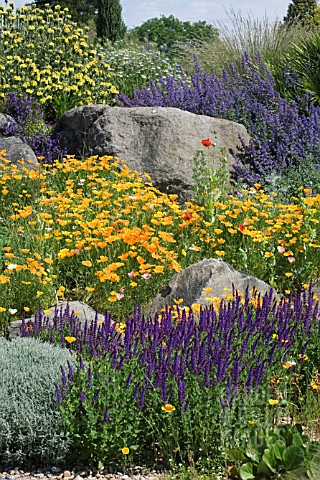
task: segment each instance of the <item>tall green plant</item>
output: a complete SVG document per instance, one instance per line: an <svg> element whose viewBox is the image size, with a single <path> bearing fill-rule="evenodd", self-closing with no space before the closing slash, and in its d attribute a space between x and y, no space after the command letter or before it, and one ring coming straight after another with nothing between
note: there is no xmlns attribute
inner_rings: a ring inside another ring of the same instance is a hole
<svg viewBox="0 0 320 480"><path fill-rule="evenodd" d="M298 82L300 88L309 92L314 103L320 104L320 32L316 32L294 44L287 57L287 59L292 68L296 71L299 77Z"/></svg>
<svg viewBox="0 0 320 480"><path fill-rule="evenodd" d="M318 25L320 24L320 9L317 0L292 0L291 4L288 7L287 14L284 18L284 24L294 24L298 22L303 24Z"/></svg>
<svg viewBox="0 0 320 480"><path fill-rule="evenodd" d="M109 40L113 42L122 38L123 38L126 31L125 25L122 19L122 8L119 0L98 0L98 10L96 27L97 29L97 37L103 41L105 39Z"/></svg>

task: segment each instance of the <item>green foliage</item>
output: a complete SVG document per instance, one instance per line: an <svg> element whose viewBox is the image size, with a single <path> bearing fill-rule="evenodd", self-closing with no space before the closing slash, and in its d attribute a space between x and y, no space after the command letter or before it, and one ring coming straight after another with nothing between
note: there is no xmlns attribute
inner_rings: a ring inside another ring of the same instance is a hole
<svg viewBox="0 0 320 480"><path fill-rule="evenodd" d="M96 21L96 28L97 36L103 43L104 39L110 40L113 43L118 40L124 37L126 31L126 27L122 19L122 8L119 0L97 0L97 4L98 10Z"/></svg>
<svg viewBox="0 0 320 480"><path fill-rule="evenodd" d="M145 22L140 26L133 29L130 33L137 35L140 41L154 42L160 48L165 46L170 49L175 43L185 43L191 40L196 41L211 41L218 37L218 32L212 25L208 24L204 21L200 21L192 23L187 21L183 22L171 15L167 17L163 15L159 18L154 18Z"/></svg>
<svg viewBox="0 0 320 480"><path fill-rule="evenodd" d="M285 25L289 24L300 23L307 25L320 25L320 9L317 0L293 0L288 7L287 14L283 20Z"/></svg>
<svg viewBox="0 0 320 480"><path fill-rule="evenodd" d="M320 105L320 35L319 31L315 31L312 35L309 35L296 43L288 53L286 60L298 75L297 82L297 86L302 90L306 90L311 94L311 99L315 104Z"/></svg>
<svg viewBox="0 0 320 480"><path fill-rule="evenodd" d="M66 425L72 442L72 453L70 458L87 462L96 465L120 465L123 458L122 448L129 447L131 459L134 456L134 451L147 444L147 433L142 427L142 414L132 400L135 386L134 382L125 390L126 379L133 367L130 363L121 370L115 370L111 358L107 357L98 361L92 361L83 369L79 368L75 373L75 382L60 407ZM92 381L88 383L88 376L89 368L92 375ZM83 394L82 401L79 395L79 389ZM104 381L100 381L101 374Z"/></svg>
<svg viewBox="0 0 320 480"><path fill-rule="evenodd" d="M110 72L116 75L112 79L113 83L120 92L132 98L134 88L139 89L143 85L149 85L151 79L157 81L160 75L163 77L172 76L179 77L180 73L177 66L175 67L162 52L160 52L152 43L147 46L142 46L132 41L119 41L113 44L110 42L105 42L104 47L104 59L110 66Z"/></svg>
<svg viewBox="0 0 320 480"><path fill-rule="evenodd" d="M37 339L26 339L18 338L10 342L0 336L0 362L1 366L0 375L1 392L0 403L0 456L2 464L6 464L32 462L48 464L65 460L68 454L70 442L66 435L66 431L59 408L55 399L55 382L59 383L61 376L60 366L66 367L67 360L71 361L72 359L68 350L42 342Z"/></svg>
<svg viewBox="0 0 320 480"><path fill-rule="evenodd" d="M320 184L320 165L317 160L310 156L303 161L299 163L295 166L283 171L281 175L269 175L265 178L266 184L266 191L270 192L276 192L279 200L283 202L292 201L296 198L299 187L304 186L312 189Z"/></svg>
<svg viewBox="0 0 320 480"><path fill-rule="evenodd" d="M247 445L242 448L231 449L226 451L228 458L236 464L236 472L242 480L256 479L259 474L278 479L278 475L285 479L308 479L316 480L315 471L319 472L320 464L320 446L319 442L309 442L309 438L302 433L302 426L298 424L293 426L286 424L280 424L276 428L265 431L257 431L256 427L252 428L250 439Z"/></svg>
<svg viewBox="0 0 320 480"><path fill-rule="evenodd" d="M229 177L230 177L227 164L227 151L224 146L221 150L220 166L216 169L211 169L206 163L205 154L203 150L198 150L194 158L195 166L193 170L193 178L195 183L194 192L194 199L197 204L204 208L204 219L208 222L214 223L215 219L215 201L223 202L226 200L228 192L230 189Z"/></svg>
<svg viewBox="0 0 320 480"><path fill-rule="evenodd" d="M60 408L72 442L72 453L70 458L87 462L96 465L121 465L124 460L123 447L129 448L129 461L144 463L150 458L154 458L160 453L166 463L173 465L179 463L212 467L218 458L221 464L219 426L219 419L221 407L218 397L219 389L205 389L190 375L188 381L188 389L190 408L186 412L179 405L177 384L175 378L167 384L168 390L174 391L174 411L165 411L159 390L154 385L146 394L142 405L140 396L143 383L147 382L153 385L154 377L148 378L144 376L143 366L138 364L135 358L130 361L125 360L122 367L116 367L111 354L107 354L102 358L85 363L84 368L78 368L75 372L71 389L67 391ZM140 386L135 393L136 385ZM80 390L84 396L79 395ZM127 381L130 375L131 381Z"/></svg>

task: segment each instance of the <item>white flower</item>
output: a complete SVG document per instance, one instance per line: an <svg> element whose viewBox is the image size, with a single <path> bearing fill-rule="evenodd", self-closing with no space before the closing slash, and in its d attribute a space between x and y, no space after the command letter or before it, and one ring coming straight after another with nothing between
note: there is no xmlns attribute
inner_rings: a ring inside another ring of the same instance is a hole
<svg viewBox="0 0 320 480"><path fill-rule="evenodd" d="M17 309L9 309L7 310L11 313L9 314L15 314L17 311Z"/></svg>
<svg viewBox="0 0 320 480"><path fill-rule="evenodd" d="M12 270L16 268L18 266L15 264L9 264L8 266L7 264L7 269L10 270Z"/></svg>

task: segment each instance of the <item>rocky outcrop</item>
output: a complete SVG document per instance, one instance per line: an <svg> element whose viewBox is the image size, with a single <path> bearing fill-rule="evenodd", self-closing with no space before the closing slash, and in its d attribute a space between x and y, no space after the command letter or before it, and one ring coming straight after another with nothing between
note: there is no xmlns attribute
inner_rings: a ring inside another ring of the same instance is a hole
<svg viewBox="0 0 320 480"><path fill-rule="evenodd" d="M193 304L199 304L204 306L212 304L212 300L205 299L217 297L220 299L226 298L226 294L232 294L234 288L242 295L248 287L250 291L256 290L263 295L270 292L272 288L270 285L247 273L235 270L232 266L221 260L208 258L187 267L176 274L165 288L150 302L145 310L145 315L152 316L167 305L171 307L175 305L175 301L183 300L180 306L189 306Z"/></svg>
<svg viewBox="0 0 320 480"><path fill-rule="evenodd" d="M133 108L113 107L105 105L89 105L67 111L61 117L58 123L58 138L61 145L69 154L80 155L111 155L116 156L125 161L130 169L149 174L155 187L165 193L177 193L181 199L190 200L192 195L194 159L195 154L198 149L203 148L201 144L202 139L210 138L211 142L216 144L215 148L211 148L207 156L208 165L214 169L220 165L221 147L226 147L228 154L229 169L232 170L233 158L230 152L240 146L239 135L243 138L245 142L249 142L249 135L243 125L226 120L206 116L198 115L175 108L151 107L137 107Z"/></svg>

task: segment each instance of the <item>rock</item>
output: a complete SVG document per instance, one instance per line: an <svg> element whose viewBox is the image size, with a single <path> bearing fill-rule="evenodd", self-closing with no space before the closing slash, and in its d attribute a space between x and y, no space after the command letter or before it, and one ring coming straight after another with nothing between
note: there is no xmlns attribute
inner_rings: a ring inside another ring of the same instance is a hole
<svg viewBox="0 0 320 480"><path fill-rule="evenodd" d="M29 169L38 169L38 161L36 156L32 149L19 138L17 137L12 136L8 137L0 137L0 150L6 150L6 159L10 160L14 164L18 166L25 167ZM19 163L19 161L24 160L25 164Z"/></svg>
<svg viewBox="0 0 320 480"><path fill-rule="evenodd" d="M175 305L174 299L178 300L182 297L183 301L180 306L186 306L194 304L209 305L213 302L205 300L206 297L210 298L217 297L221 299L225 297L227 293L232 293L233 287L240 293L244 292L248 286L250 291L254 288L263 295L273 289L270 285L247 273L235 270L231 265L221 260L211 258L205 259L187 267L176 274L174 276L169 283L148 305L144 313L148 316L153 316L167 305L171 306ZM203 291L208 288L213 289L208 293Z"/></svg>
<svg viewBox="0 0 320 480"><path fill-rule="evenodd" d="M69 470L65 470L63 473L63 477L65 478L73 476L72 475L72 474Z"/></svg>
<svg viewBox="0 0 320 480"><path fill-rule="evenodd" d="M9 115L0 113L0 135L2 136L6 136L6 130L9 125L14 122L14 119L10 116Z"/></svg>
<svg viewBox="0 0 320 480"><path fill-rule="evenodd" d="M228 167L232 171L233 158L230 153L231 148L235 150L240 146L239 135L243 138L245 142L249 142L249 136L244 126L227 120L198 115L175 108L151 107L136 107L132 108L112 107L105 105L89 105L73 109L66 112L60 117L58 124L58 138L62 147L66 149L69 154L80 155L108 155L117 156L121 160L125 160L130 170L136 170L141 174L148 173L155 187L165 193L177 193L182 200L190 200L192 196L194 157L198 149L202 148L201 139L209 138L216 145L207 156L208 165L216 169L220 164L220 147L226 147L228 152Z"/></svg>
<svg viewBox="0 0 320 480"><path fill-rule="evenodd" d="M88 305L82 302L78 301L65 301L61 302L58 302L57 306L59 313L61 310L63 314L69 304L70 312L80 312L76 314L80 321L80 323L84 325L86 318L90 324L90 322L95 319L96 312ZM14 338L20 335L21 331L22 320L18 320L13 322L8 326L9 336L10 339ZM51 320L53 320L55 312L55 306L48 308L52 312L49 314L44 315ZM98 313L98 321L104 321L104 315ZM25 322L29 321L33 322L35 318L35 314L29 318Z"/></svg>

